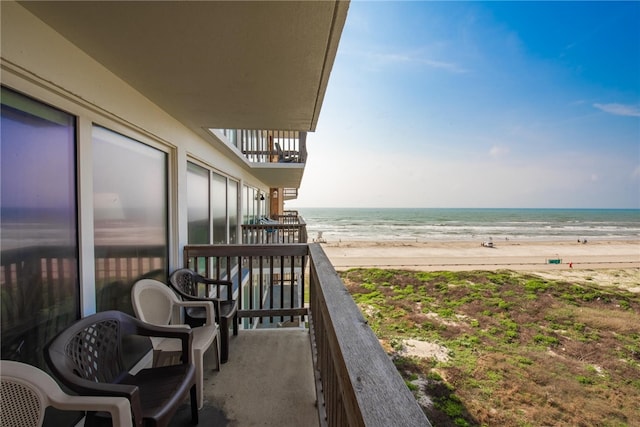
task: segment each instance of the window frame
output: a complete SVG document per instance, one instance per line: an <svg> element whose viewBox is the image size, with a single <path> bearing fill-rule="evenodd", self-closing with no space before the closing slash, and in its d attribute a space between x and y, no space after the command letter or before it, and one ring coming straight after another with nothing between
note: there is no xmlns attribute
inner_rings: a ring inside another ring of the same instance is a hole
<svg viewBox="0 0 640 427"><path fill-rule="evenodd" d="M240 188L242 184L241 180L222 172L218 169L204 162L189 156L186 163L191 163L208 171L209 175L209 244L213 244L216 237L214 234L214 213L213 208L214 194L213 176L214 174L224 179L225 183L225 226L226 232L225 239L225 243L216 243L219 244L230 244L231 233L230 214L229 203L230 197L228 189L230 185L235 184L236 188L236 197L235 197L237 225L236 226L236 235L241 241L241 228L242 208L243 206ZM186 244L191 244L187 240ZM188 169L187 165L184 170Z"/></svg>
<svg viewBox="0 0 640 427"><path fill-rule="evenodd" d="M166 153L167 194L168 206L167 218L168 240L168 265L170 270L181 263L181 251L178 247L179 238L177 169L178 147L135 126L111 112L98 108L93 104L81 98L65 93L48 82L34 81L8 72L3 74L2 86L38 102L76 117L76 157L75 162L76 184L79 287L80 295L80 318L96 313L94 232L93 219L93 165L92 130L94 126L99 126L137 141Z"/></svg>

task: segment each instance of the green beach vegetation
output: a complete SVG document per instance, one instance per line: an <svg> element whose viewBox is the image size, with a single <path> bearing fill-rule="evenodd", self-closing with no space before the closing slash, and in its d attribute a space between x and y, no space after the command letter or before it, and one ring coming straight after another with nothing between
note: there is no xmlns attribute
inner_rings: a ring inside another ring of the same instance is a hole
<svg viewBox="0 0 640 427"><path fill-rule="evenodd" d="M508 271L427 272L373 269L352 269L340 273L352 296L434 426L536 426L540 425L605 426L640 426L640 294L613 287L601 287L594 283L556 280L531 274Z"/></svg>

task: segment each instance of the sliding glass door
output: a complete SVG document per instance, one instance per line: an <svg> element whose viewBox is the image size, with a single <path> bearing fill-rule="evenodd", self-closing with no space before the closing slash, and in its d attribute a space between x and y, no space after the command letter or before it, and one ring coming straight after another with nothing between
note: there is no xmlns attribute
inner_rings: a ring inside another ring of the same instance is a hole
<svg viewBox="0 0 640 427"><path fill-rule="evenodd" d="M54 336L79 317L79 303L76 171L76 117L2 87L1 132L0 154L1 190L0 236L1 240L0 266L2 359L17 360L44 368L43 347Z"/></svg>
<svg viewBox="0 0 640 427"><path fill-rule="evenodd" d="M167 153L96 125L93 129L94 191L94 226L96 297L97 312L112 309L133 313L130 297L131 286L140 278L151 277L166 283L168 271L168 202Z"/></svg>

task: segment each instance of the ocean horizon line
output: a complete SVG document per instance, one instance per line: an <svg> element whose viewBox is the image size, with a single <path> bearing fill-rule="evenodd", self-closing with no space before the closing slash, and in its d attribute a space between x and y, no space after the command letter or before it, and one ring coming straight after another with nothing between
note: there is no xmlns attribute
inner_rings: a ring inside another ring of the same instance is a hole
<svg viewBox="0 0 640 427"><path fill-rule="evenodd" d="M350 240L460 240L483 238L529 239L528 240L613 238L617 239L640 238L640 209L586 208L324 208L299 208L298 212L304 220L310 233L322 233L323 238Z"/></svg>
<svg viewBox="0 0 640 427"><path fill-rule="evenodd" d="M627 211L640 211L640 207L634 208L587 208L583 207L579 208L567 207L401 207L397 206L389 207L379 207L371 206L363 207L349 206L345 207L335 206L330 207L326 206L299 206L297 207L287 208L284 210L313 209L383 209L423 209L446 210L461 210L465 209L474 210L569 210L580 211L589 210L593 211L604 210L614 210L618 211L622 210Z"/></svg>

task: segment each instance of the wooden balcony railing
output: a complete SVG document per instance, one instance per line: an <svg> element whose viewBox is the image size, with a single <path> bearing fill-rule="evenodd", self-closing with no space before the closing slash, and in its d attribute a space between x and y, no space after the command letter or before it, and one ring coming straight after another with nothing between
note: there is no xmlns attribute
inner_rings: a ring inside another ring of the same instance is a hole
<svg viewBox="0 0 640 427"><path fill-rule="evenodd" d="M293 200L297 198L298 196L298 188L283 188L283 199L286 200Z"/></svg>
<svg viewBox="0 0 640 427"><path fill-rule="evenodd" d="M307 276L306 269L308 250L306 244L293 244L289 245L189 245L184 247L184 265L193 270L212 279L233 281L233 293L239 302L239 317L246 320L241 324L246 328L269 327L277 323L303 321L308 311L304 305ZM227 298L226 288L216 290L220 297Z"/></svg>
<svg viewBox="0 0 640 427"><path fill-rule="evenodd" d="M316 244L295 244L291 245L191 245L184 248L184 264L213 278L231 278L237 285L235 291L241 303L239 314L245 327L282 326L283 322L294 320L301 323L307 316L313 350L320 422L321 426L358 426L385 427L393 425L410 426L430 426L429 422L347 291L320 245ZM309 305L305 304L305 287L309 288Z"/></svg>
<svg viewBox="0 0 640 427"><path fill-rule="evenodd" d="M258 130L222 129L222 132L231 144L236 146L249 161L259 163L305 163L307 155L306 144L306 132L279 130Z"/></svg>
<svg viewBox="0 0 640 427"><path fill-rule="evenodd" d="M296 215L275 215L272 219L263 221L255 224L244 224L241 226L242 230L242 242L245 244L279 244L306 243L308 238L305 221L300 217Z"/></svg>
<svg viewBox="0 0 640 427"><path fill-rule="evenodd" d="M262 328L292 325L308 326L313 350L320 424L324 426L430 426L429 422L365 320L319 244L282 244L278 245L189 245L184 247L184 265L213 278L233 280L235 293L240 303L239 313L243 328ZM78 286L70 272L76 269L74 251L58 247L32 253L33 262L25 262L25 254L3 252L0 274L2 285L3 357L21 359L21 353L42 354L41 347L55 331L47 329L49 324L57 329L74 320L76 310L62 311L72 315L61 322L46 316L33 319L13 305L32 303L44 314L51 303L48 299L64 285L61 280L68 281L70 286ZM123 297L131 287L129 281L142 274L164 274L166 262L165 248L148 248L137 255L123 248L109 252L96 248L97 279L108 282L118 280ZM26 295L36 295L37 301L29 300Z"/></svg>

